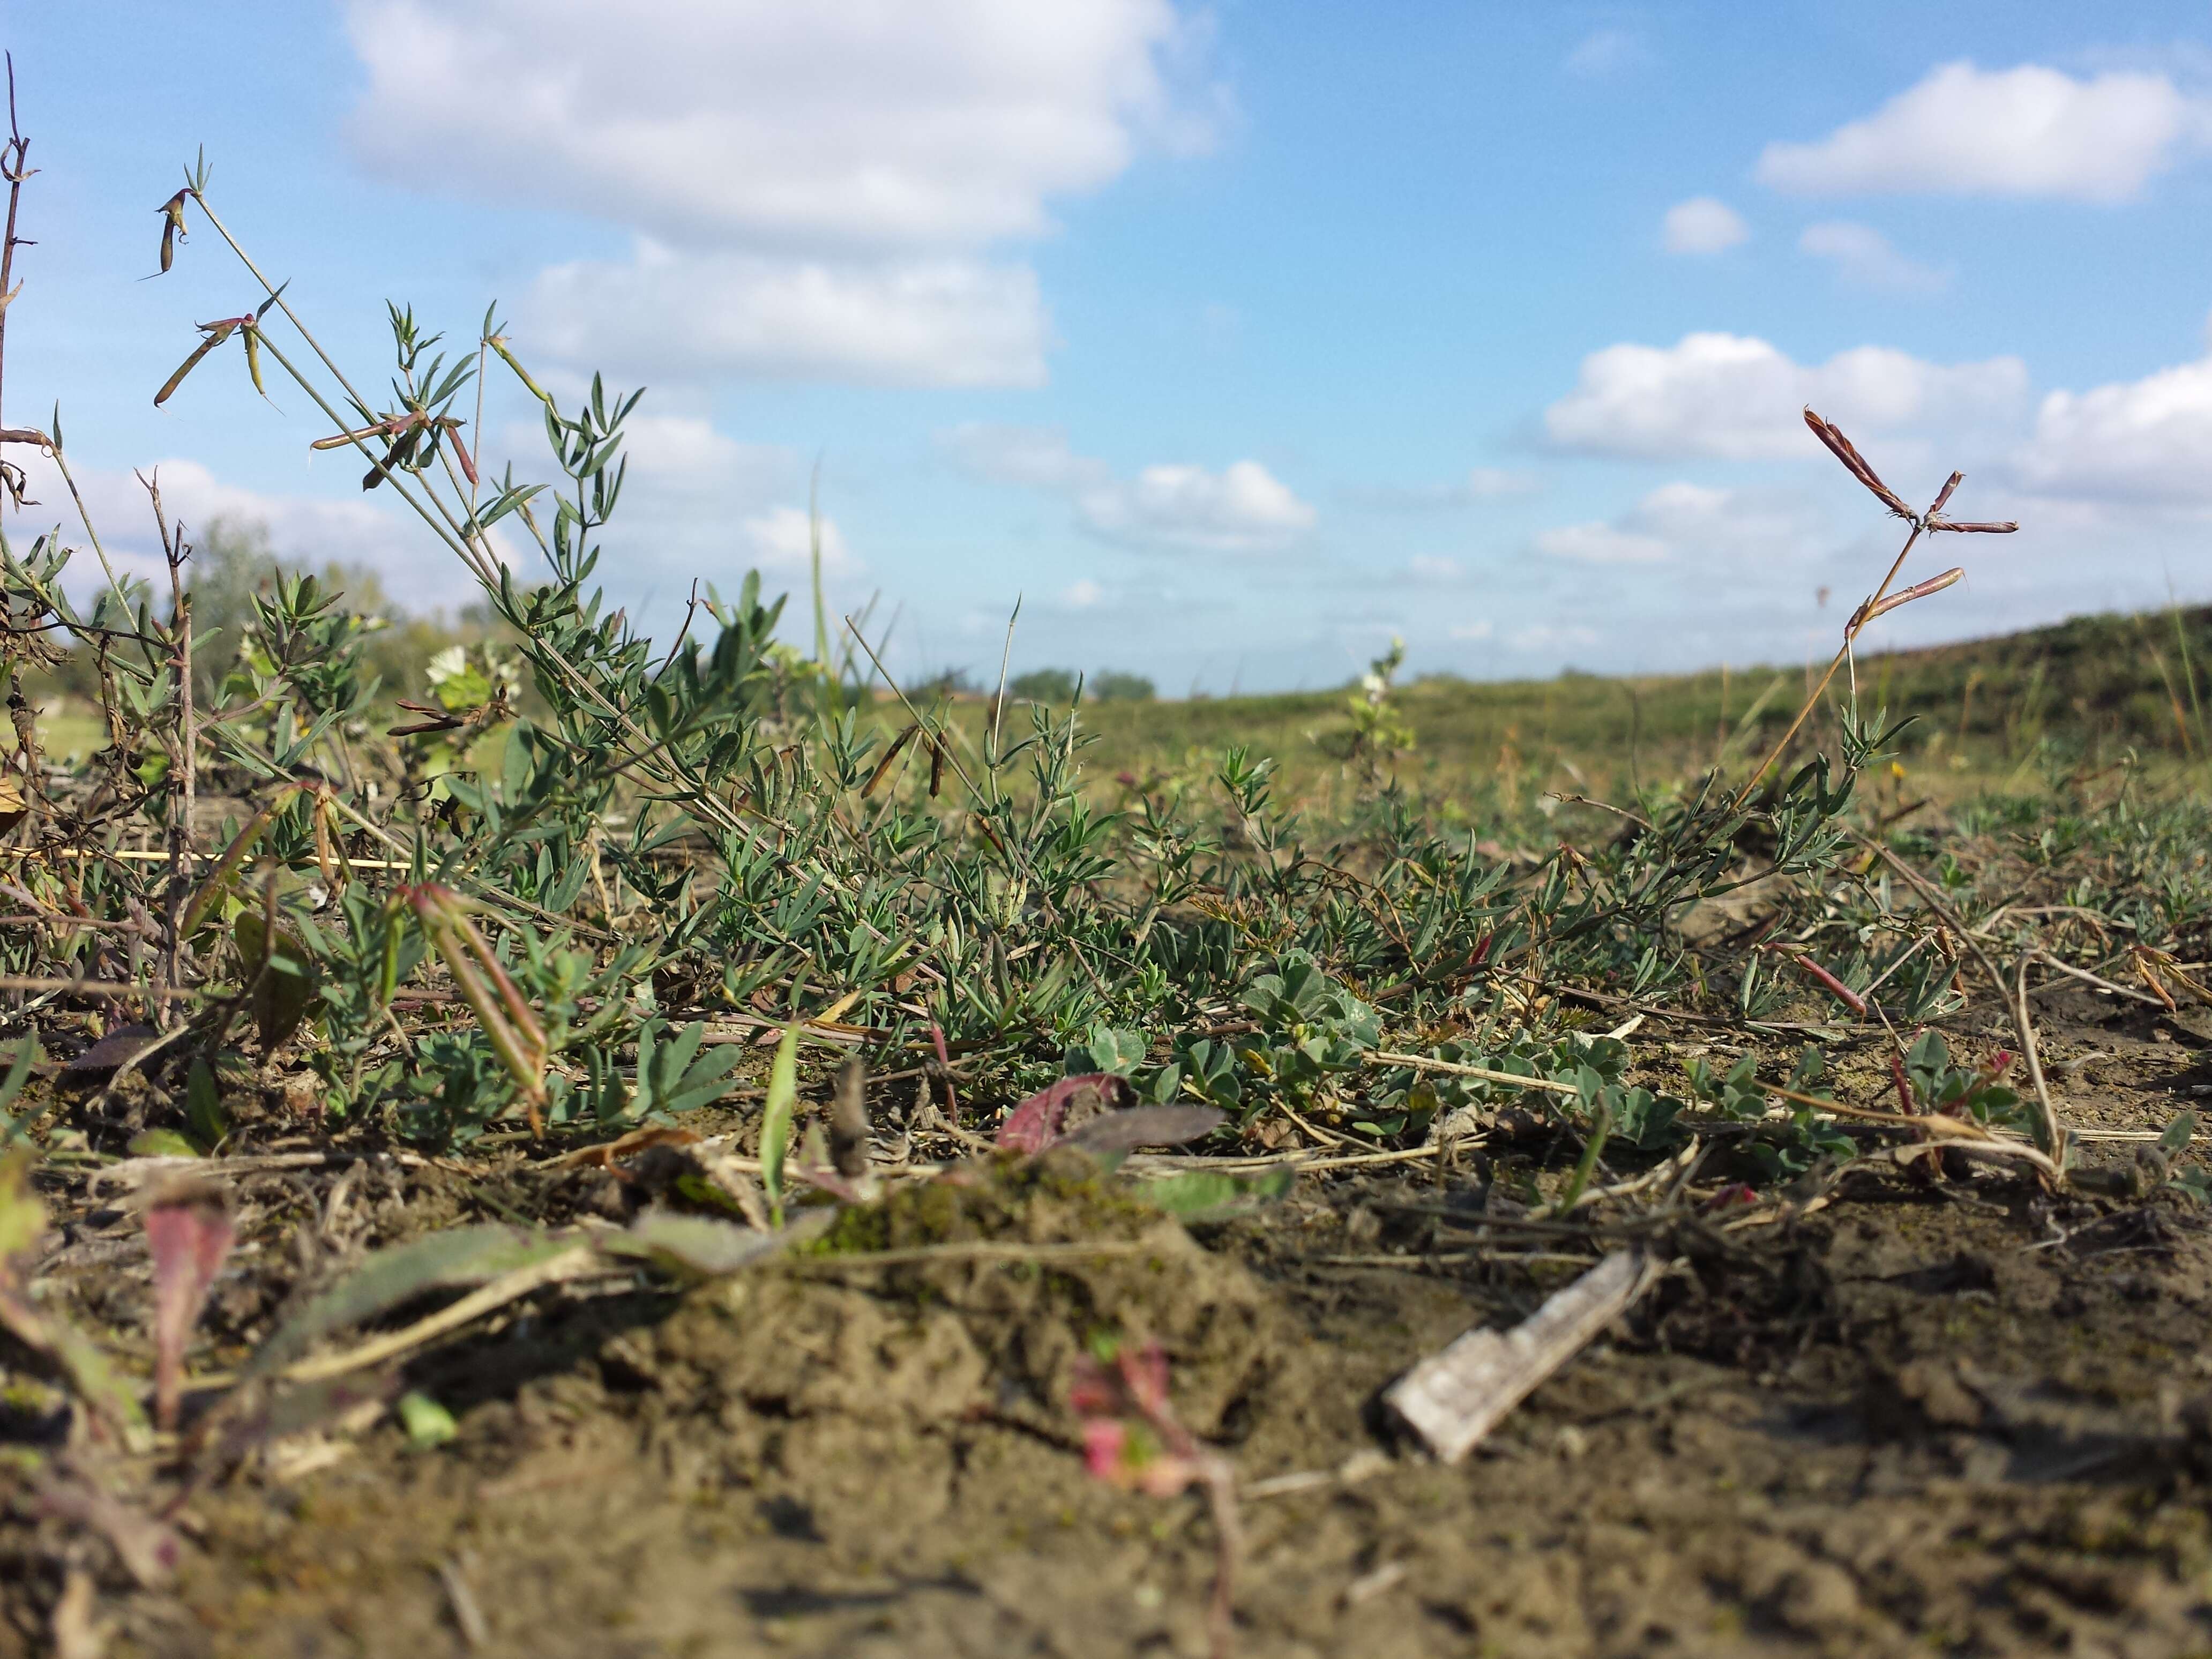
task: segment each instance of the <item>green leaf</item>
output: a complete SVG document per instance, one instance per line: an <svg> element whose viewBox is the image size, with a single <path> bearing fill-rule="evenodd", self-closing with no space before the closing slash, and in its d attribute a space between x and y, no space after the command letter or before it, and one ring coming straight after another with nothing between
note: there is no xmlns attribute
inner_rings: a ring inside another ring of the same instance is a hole
<svg viewBox="0 0 2212 1659"><path fill-rule="evenodd" d="M1281 1199L1289 1193L1296 1181L1296 1170L1288 1167L1251 1176L1202 1170L1188 1170L1144 1183L1138 1190L1146 1201L1187 1223L1224 1218Z"/></svg>
<svg viewBox="0 0 2212 1659"><path fill-rule="evenodd" d="M2196 1133L2197 1115L2193 1109L2185 1109L2179 1113L2161 1135L2158 1143L2160 1149L2170 1157L2176 1156L2186 1152Z"/></svg>
<svg viewBox="0 0 2212 1659"><path fill-rule="evenodd" d="M395 1408L414 1449L427 1450L448 1443L459 1435L458 1425L450 1412L429 1395L420 1390L410 1390L398 1400Z"/></svg>
<svg viewBox="0 0 2212 1659"><path fill-rule="evenodd" d="M307 949L293 929L280 922L274 931L273 952L264 943L264 916L257 910L242 910L233 922L233 936L241 956L245 973L252 985L251 1008L264 1050L271 1051L283 1043L301 1024L316 995L319 975Z"/></svg>
<svg viewBox="0 0 2212 1659"><path fill-rule="evenodd" d="M132 1157L170 1157L198 1158L202 1152L186 1136L174 1130L156 1128L145 1131L132 1138L127 1144L126 1149Z"/></svg>
<svg viewBox="0 0 2212 1659"><path fill-rule="evenodd" d="M361 1267L314 1297L273 1334L246 1366L246 1376L263 1376L294 1361L326 1335L375 1317L430 1291L473 1287L574 1249L574 1239L488 1223L438 1232L372 1254Z"/></svg>
<svg viewBox="0 0 2212 1659"><path fill-rule="evenodd" d="M34 1032L27 1036L18 1048L14 1061L3 1079L0 1079L0 1147L4 1147L20 1131L20 1123L5 1109L14 1102L31 1076L40 1054L37 1036Z"/></svg>
<svg viewBox="0 0 2212 1659"><path fill-rule="evenodd" d="M215 1076L204 1060L195 1058L190 1069L187 1089L187 1122L192 1136L202 1152L211 1152L228 1133L228 1126Z"/></svg>
<svg viewBox="0 0 2212 1659"><path fill-rule="evenodd" d="M712 1218L654 1209L642 1213L627 1231L603 1235L597 1242L603 1253L617 1257L642 1259L660 1268L683 1275L715 1277L729 1274L826 1227L835 1213L830 1210L811 1211L781 1232L763 1233Z"/></svg>
<svg viewBox="0 0 2212 1659"><path fill-rule="evenodd" d="M760 1148L763 1186L770 1204L772 1219L778 1227L782 1225L783 1170L790 1141L796 1103L796 1055L799 1030L795 1023L786 1028L773 1062L763 1113Z"/></svg>

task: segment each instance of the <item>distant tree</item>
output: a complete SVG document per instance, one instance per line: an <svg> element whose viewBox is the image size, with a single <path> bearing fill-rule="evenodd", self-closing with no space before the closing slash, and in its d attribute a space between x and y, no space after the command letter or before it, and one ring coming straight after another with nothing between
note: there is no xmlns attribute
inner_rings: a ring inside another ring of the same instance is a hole
<svg viewBox="0 0 2212 1659"><path fill-rule="evenodd" d="M252 616L252 598L272 592L280 568L291 573L312 568L308 562L281 557L273 551L264 526L216 518L194 536L194 552L186 569L196 634L218 630L194 660L200 696L209 701L235 659ZM409 615L394 605L373 568L331 560L319 574L325 589L340 594L344 609L373 623L364 656L382 683L382 696L421 696L428 690L428 666L431 656L449 646L484 639L488 617L482 606L467 607L457 629L441 616Z"/></svg>
<svg viewBox="0 0 2212 1659"><path fill-rule="evenodd" d="M1066 705L1074 702L1079 678L1073 671L1059 668L1042 668L1024 672L1009 680L1007 689L1011 696L1023 701L1054 705Z"/></svg>
<svg viewBox="0 0 2212 1659"><path fill-rule="evenodd" d="M910 696L924 699L974 695L978 690L969 670L963 666L949 666L926 675L916 684L908 688Z"/></svg>
<svg viewBox="0 0 2212 1659"><path fill-rule="evenodd" d="M1132 701L1147 702L1157 696L1155 684L1149 678L1134 673L1103 669L1088 681L1088 693L1095 700L1101 702Z"/></svg>

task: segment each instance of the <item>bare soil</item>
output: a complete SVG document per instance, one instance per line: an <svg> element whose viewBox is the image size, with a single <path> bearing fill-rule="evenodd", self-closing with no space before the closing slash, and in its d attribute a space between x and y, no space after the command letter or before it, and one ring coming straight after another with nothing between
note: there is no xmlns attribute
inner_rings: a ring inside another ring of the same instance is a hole
<svg viewBox="0 0 2212 1659"><path fill-rule="evenodd" d="M1072 1360L1098 1329L1154 1336L1171 1355L1177 1410L1235 1458L1250 1552L1237 1585L1238 1651L1250 1656L2058 1654L2149 1659L2212 1652L2212 1219L2172 1188L2127 1194L2136 1140L2090 1141L2087 1161L2118 1169L2104 1195L2047 1194L2024 1173L1983 1166L1961 1181L1856 1164L1756 1214L1693 1207L1666 1233L1675 1266L1623 1323L1542 1389L1462 1467L1436 1467L1391 1437L1375 1397L1407 1365L1476 1322L1510 1323L1596 1258L1590 1238L1481 1234L1548 1154L1504 1126L1459 1168L1310 1177L1285 1204L1194 1236L1066 1164L961 1196L890 1200L875 1242L1115 1243L1118 1255L872 1264L855 1255L812 1258L692 1290L551 1298L416 1358L382 1389L424 1389L455 1413L458 1437L417 1450L392 1417L288 1437L190 1497L179 1516L189 1542L173 1587L144 1591L16 1492L0 1545L0 1656L41 1652L65 1552L95 1571L114 1655L384 1656L1202 1655L1214 1547L1203 1504L1120 1494L1087 1478L1064 1398ZM332 1218L331 1172L255 1179L272 1218L220 1288L205 1368L232 1360L289 1295L346 1253L498 1206L559 1215L605 1201L592 1176L513 1167L488 1182L434 1168L359 1175ZM2187 1025L2061 994L2048 1000L2045 1054L2070 1121L2104 1131L2154 1132L2208 1083L2207 1039ZM124 1231L80 1210L50 1271L53 1296L106 1334L144 1328L146 1264ZM1694 1191L1718 1193L1728 1172L1709 1163Z"/></svg>

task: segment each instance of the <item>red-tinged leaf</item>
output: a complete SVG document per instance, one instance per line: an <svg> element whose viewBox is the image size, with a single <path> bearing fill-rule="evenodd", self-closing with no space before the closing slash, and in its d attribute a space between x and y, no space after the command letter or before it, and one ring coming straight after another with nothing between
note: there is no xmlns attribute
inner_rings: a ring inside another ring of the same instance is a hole
<svg viewBox="0 0 2212 1659"><path fill-rule="evenodd" d="M1878 477L1840 429L1808 408L1803 410L1805 423L1847 470L1895 515L1911 520L1915 516L1911 508Z"/></svg>
<svg viewBox="0 0 2212 1659"><path fill-rule="evenodd" d="M448 429L446 435L453 455L471 488L478 487L479 481L475 465L468 447L461 439L458 430Z"/></svg>
<svg viewBox="0 0 2212 1659"><path fill-rule="evenodd" d="M1070 1408L1081 1417L1114 1416L1126 1409L1127 1402L1120 1377L1089 1356L1079 1356L1073 1365L1069 1391Z"/></svg>
<svg viewBox="0 0 2212 1659"><path fill-rule="evenodd" d="M865 799L872 795L908 742L917 735L920 730L918 724L909 723L891 741L868 776L860 791L861 798Z"/></svg>
<svg viewBox="0 0 2212 1659"><path fill-rule="evenodd" d="M1015 1107L998 1131L995 1144L1003 1149L1028 1153L1039 1152L1061 1140L1073 1129L1109 1110L1127 1105L1135 1093L1126 1079L1109 1073L1091 1073L1065 1078Z"/></svg>
<svg viewBox="0 0 2212 1659"><path fill-rule="evenodd" d="M173 1577L180 1555L179 1540L173 1530L152 1515L121 1501L87 1480L63 1478L42 1481L37 1490L38 1505L42 1512L102 1535L112 1547L118 1559L142 1589L164 1588Z"/></svg>
<svg viewBox="0 0 2212 1659"><path fill-rule="evenodd" d="M163 1429L174 1429L179 1407L185 1347L204 1306L207 1295L235 1240L227 1193L210 1182L188 1179L173 1182L156 1190L145 1213L146 1233L153 1261L155 1296L156 1419Z"/></svg>
<svg viewBox="0 0 2212 1659"><path fill-rule="evenodd" d="M1137 1409L1148 1418L1158 1419L1169 1409L1169 1370L1166 1355L1157 1342L1146 1342L1139 1346L1124 1343L1117 1353L1117 1364L1125 1386Z"/></svg>
<svg viewBox="0 0 2212 1659"><path fill-rule="evenodd" d="M1084 1433L1086 1467L1093 1476L1118 1485L1122 1478L1128 1437L1127 1426L1120 1419L1109 1417L1094 1417L1085 1424Z"/></svg>
<svg viewBox="0 0 2212 1659"><path fill-rule="evenodd" d="M1084 1431L1086 1468L1094 1477L1122 1489L1162 1498L1177 1496L1204 1478L1196 1461L1164 1449L1145 1427L1113 1418L1097 1418L1085 1423Z"/></svg>
<svg viewBox="0 0 2212 1659"><path fill-rule="evenodd" d="M1889 1056L1889 1065L1893 1084L1900 1103L1900 1113L1908 1116L1919 1115L1911 1089L1899 1057L1893 1051Z"/></svg>
<svg viewBox="0 0 2212 1659"><path fill-rule="evenodd" d="M1964 578L1964 568L1953 568L1925 580L1863 605L1854 620L1857 623L1862 623L1918 599L1944 590Z"/></svg>

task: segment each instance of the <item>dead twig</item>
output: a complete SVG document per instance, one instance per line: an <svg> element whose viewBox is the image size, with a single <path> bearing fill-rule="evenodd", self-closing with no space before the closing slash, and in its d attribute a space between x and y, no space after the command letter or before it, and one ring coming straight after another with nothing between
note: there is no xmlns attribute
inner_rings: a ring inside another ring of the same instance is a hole
<svg viewBox="0 0 2212 1659"><path fill-rule="evenodd" d="M1384 1392L1383 1401L1433 1453L1447 1464L1461 1460L1528 1395L1598 1335L1656 1280L1661 1267L1654 1256L1638 1247L1615 1252L1546 1301L1534 1315L1507 1333L1481 1328L1462 1336L1443 1352L1423 1361Z"/></svg>

